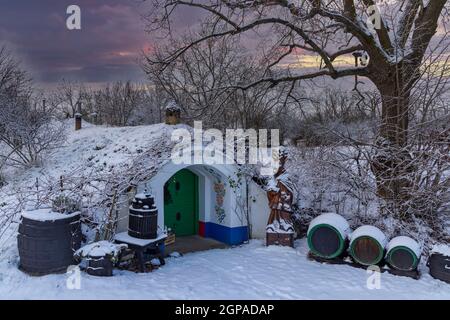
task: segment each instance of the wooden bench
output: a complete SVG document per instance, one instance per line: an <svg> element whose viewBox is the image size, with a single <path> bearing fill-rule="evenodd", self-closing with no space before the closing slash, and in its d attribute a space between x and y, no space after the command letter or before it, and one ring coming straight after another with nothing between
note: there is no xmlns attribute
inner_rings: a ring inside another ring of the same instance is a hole
<svg viewBox="0 0 450 320"><path fill-rule="evenodd" d="M157 238L153 239L141 239L132 237L128 235L128 232L122 232L115 235L115 239L114 239L116 243L122 243L127 244L129 248L135 251L138 260L140 272L145 272L145 263L144 254L147 250L151 250L156 256L160 260L161 265L165 265L164 254L164 243L167 237L167 233L162 233L158 234Z"/></svg>

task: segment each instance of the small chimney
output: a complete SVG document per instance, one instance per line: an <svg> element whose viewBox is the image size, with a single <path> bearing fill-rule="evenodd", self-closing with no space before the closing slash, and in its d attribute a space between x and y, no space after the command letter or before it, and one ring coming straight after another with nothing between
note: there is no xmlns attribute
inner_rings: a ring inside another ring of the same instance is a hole
<svg viewBox="0 0 450 320"><path fill-rule="evenodd" d="M180 123L181 112L181 108L178 106L174 100L171 100L167 105L165 111L165 123L168 125L175 125Z"/></svg>
<svg viewBox="0 0 450 320"><path fill-rule="evenodd" d="M81 129L82 127L82 121L81 106L81 102L78 102L77 107L77 111L74 116L75 116L75 131L77 131Z"/></svg>

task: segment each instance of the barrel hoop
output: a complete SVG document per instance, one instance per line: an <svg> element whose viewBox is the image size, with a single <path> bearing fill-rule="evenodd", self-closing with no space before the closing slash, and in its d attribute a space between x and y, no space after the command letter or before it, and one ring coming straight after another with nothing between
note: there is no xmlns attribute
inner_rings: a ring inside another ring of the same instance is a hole
<svg viewBox="0 0 450 320"><path fill-rule="evenodd" d="M312 243L312 235L318 228L323 227L329 228L336 232L338 236L339 240L339 247L335 254L329 256L323 257L326 258L332 259L338 257L342 252L344 250L345 242L341 234L336 228L329 224L318 224L312 228L308 234L307 239L308 245L310 249L314 254L318 256L322 256L314 247Z"/></svg>
<svg viewBox="0 0 450 320"><path fill-rule="evenodd" d="M383 258L384 253L384 249L379 242L379 241L372 237L367 235L363 235L353 240L350 245L350 251L351 255L359 264L366 265L366 263L364 263L361 261L356 257L355 258L354 245L356 241L357 240L367 238L372 240L376 243L380 250L380 252L377 258L376 257L376 262L372 263L372 265L374 264L378 264Z"/></svg>
<svg viewBox="0 0 450 320"><path fill-rule="evenodd" d="M391 257L394 252L401 249L405 250L409 253L410 253L413 258L413 263L412 270L413 270L417 267L419 260L415 253L408 247L404 246L397 246L388 251L387 260L391 265L392 263Z"/></svg>
<svg viewBox="0 0 450 320"><path fill-rule="evenodd" d="M132 232L136 234L147 234L151 232L142 232L128 228L128 231L131 232Z"/></svg>
<svg viewBox="0 0 450 320"><path fill-rule="evenodd" d="M146 216L140 215L129 213L129 216L137 217L140 218L149 217L151 216Z"/></svg>

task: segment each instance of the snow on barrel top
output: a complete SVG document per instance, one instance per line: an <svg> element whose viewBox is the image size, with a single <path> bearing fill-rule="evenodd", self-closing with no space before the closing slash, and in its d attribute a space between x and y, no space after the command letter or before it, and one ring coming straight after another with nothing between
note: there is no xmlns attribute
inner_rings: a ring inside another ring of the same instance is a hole
<svg viewBox="0 0 450 320"><path fill-rule="evenodd" d="M63 214L58 212L54 212L51 208L45 208L43 209L39 209L28 211L23 211L22 213L22 217L32 220L39 221L53 221L70 218L75 216L80 215L80 212L76 212L69 214Z"/></svg>
<svg viewBox="0 0 450 320"><path fill-rule="evenodd" d="M396 247L406 247L413 251L416 256L419 257L421 256L421 248L418 242L411 238L406 236L400 236L393 238L388 244L385 251L389 252L392 249Z"/></svg>
<svg viewBox="0 0 450 320"><path fill-rule="evenodd" d="M335 213L324 213L312 220L309 226L308 230L308 234L315 226L323 224L328 224L333 226L341 235L343 239L346 239L348 235L351 231L350 227L346 219L342 216Z"/></svg>
<svg viewBox="0 0 450 320"><path fill-rule="evenodd" d="M374 226L366 225L365 225L356 229L350 236L350 243L362 236L369 236L378 241L379 244L384 248L387 244L387 239L384 233L378 228Z"/></svg>

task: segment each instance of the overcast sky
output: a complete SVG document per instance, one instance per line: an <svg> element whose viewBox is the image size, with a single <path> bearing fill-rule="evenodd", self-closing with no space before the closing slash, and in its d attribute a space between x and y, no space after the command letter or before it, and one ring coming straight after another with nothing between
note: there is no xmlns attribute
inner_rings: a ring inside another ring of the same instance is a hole
<svg viewBox="0 0 450 320"><path fill-rule="evenodd" d="M5 43L31 71L33 77L36 82L44 85L59 82L62 78L97 83L121 80L143 81L145 77L137 64L137 59L141 51L152 47L152 39L144 31L145 25L141 18L141 14L145 13L146 9L141 0L0 0L0 43ZM66 8L72 4L80 5L82 16L82 30L69 31L66 27ZM178 22L186 24L196 20L193 13L183 15Z"/></svg>

